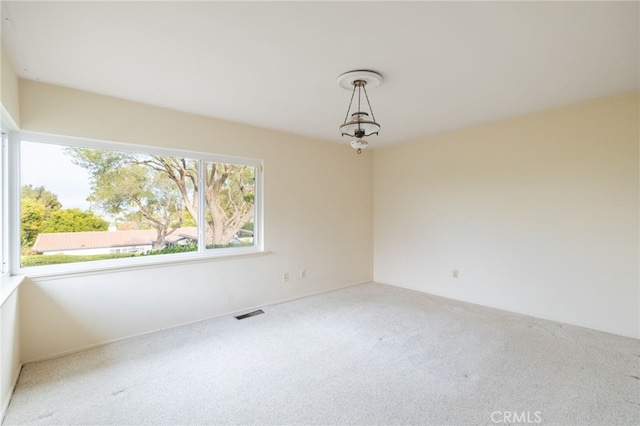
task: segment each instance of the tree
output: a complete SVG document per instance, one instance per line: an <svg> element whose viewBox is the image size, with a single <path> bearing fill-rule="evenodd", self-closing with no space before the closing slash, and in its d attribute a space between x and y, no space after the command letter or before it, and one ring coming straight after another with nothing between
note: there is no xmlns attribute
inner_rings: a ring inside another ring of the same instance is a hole
<svg viewBox="0 0 640 426"><path fill-rule="evenodd" d="M30 184L22 186L21 191L21 199L26 199L36 201L44 206L44 214L46 218L54 211L58 210L63 207L56 195L47 190L42 186L35 187Z"/></svg>
<svg viewBox="0 0 640 426"><path fill-rule="evenodd" d="M39 233L97 231L103 231L108 229L108 222L89 211L83 211L79 209L63 209L56 195L47 190L43 186L35 187L31 185L26 185L21 188L21 247L26 248L32 247Z"/></svg>
<svg viewBox="0 0 640 426"><path fill-rule="evenodd" d="M253 219L255 189L254 168L244 166L215 163L206 163L206 179L205 198L207 205L207 211L211 216L207 232L208 242L214 244L226 244L242 227Z"/></svg>
<svg viewBox="0 0 640 426"><path fill-rule="evenodd" d="M21 247L27 248L33 245L40 231L42 224L49 216L53 212L59 210L62 206L56 195L49 191L43 186L36 187L30 184L21 187Z"/></svg>
<svg viewBox="0 0 640 426"><path fill-rule="evenodd" d="M40 231L41 226L45 216L45 206L41 202L31 199L21 199L21 247L25 248L32 247Z"/></svg>
<svg viewBox="0 0 640 426"><path fill-rule="evenodd" d="M158 232L157 246L164 242L164 238L185 222L184 211L190 216L187 222L198 223L198 212L197 205L199 191L197 161L189 158L136 154L81 148L69 148L65 151L73 158L74 163L89 171L92 179L92 189L91 200L98 203L105 211L144 221ZM205 180L204 197L207 207L205 217L207 244L227 244L245 224L253 219L254 189L254 171L253 167L208 162L205 166L206 176Z"/></svg>
<svg viewBox="0 0 640 426"><path fill-rule="evenodd" d="M88 170L91 175L91 201L96 203L105 212L118 216L127 221L131 221L141 224L143 228L152 228L156 230L156 239L153 245L155 250L164 248L166 237L182 225L184 208L181 204L181 196L170 179L143 164L150 157L102 150L79 148L67 148L66 152L72 156L74 163Z"/></svg>
<svg viewBox="0 0 640 426"><path fill-rule="evenodd" d="M103 219L88 211L84 211L75 209L61 209L53 212L47 219L42 222L40 229L40 233L72 232L95 231L107 231L109 223Z"/></svg>
<svg viewBox="0 0 640 426"><path fill-rule="evenodd" d="M165 245L166 238L182 225L184 221L184 210L181 197L170 179L161 174L151 173L144 167L137 165L132 165L130 171L123 173L121 169L117 173L117 179L108 180L109 172L104 175L107 179L103 181L94 193L96 199L108 212L121 215L126 221L142 224L144 228L150 227L156 230L156 239L153 245L154 250L162 249Z"/></svg>

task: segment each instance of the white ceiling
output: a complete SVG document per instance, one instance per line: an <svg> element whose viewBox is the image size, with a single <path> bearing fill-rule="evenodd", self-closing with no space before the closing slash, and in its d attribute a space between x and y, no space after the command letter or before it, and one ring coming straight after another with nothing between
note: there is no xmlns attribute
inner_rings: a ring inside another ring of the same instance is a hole
<svg viewBox="0 0 640 426"><path fill-rule="evenodd" d="M181 110L339 142L338 128L344 118L350 95L335 84L339 74L356 69L372 69L384 75L383 85L368 92L375 113L382 127L380 137L369 137L371 147L413 139L473 125L534 112L639 88L639 2L384 2L64 2L2 1L2 40L20 77Z"/></svg>

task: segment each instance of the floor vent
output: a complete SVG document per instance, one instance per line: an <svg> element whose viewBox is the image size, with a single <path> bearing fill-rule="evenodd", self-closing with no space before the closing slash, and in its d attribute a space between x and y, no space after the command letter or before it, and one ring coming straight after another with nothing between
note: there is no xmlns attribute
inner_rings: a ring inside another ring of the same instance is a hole
<svg viewBox="0 0 640 426"><path fill-rule="evenodd" d="M264 311L260 309L255 311L254 311L244 314L237 316L234 317L239 320L240 320L254 316L259 315L264 313Z"/></svg>

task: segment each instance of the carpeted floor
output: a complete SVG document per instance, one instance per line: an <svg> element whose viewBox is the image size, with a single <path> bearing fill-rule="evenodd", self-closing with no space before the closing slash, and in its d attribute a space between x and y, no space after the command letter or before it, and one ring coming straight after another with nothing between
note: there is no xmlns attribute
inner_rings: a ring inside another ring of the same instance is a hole
<svg viewBox="0 0 640 426"><path fill-rule="evenodd" d="M24 366L3 424L228 424L371 425L375 424L454 425L530 424L593 425L640 425L640 341L632 339L490 309L379 284L366 284L262 309L266 313L239 321L232 317L223 317L123 341L76 354Z"/></svg>

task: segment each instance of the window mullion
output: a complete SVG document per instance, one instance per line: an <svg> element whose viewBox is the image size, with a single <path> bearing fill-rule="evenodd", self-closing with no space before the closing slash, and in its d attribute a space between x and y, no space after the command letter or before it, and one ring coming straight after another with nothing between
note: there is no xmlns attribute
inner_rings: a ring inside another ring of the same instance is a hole
<svg viewBox="0 0 640 426"><path fill-rule="evenodd" d="M206 210L205 200L206 182L206 172L205 161L201 158L197 160L198 168L198 198L197 203L198 209L197 213L198 217L198 252L203 253L206 248L206 222L205 224L206 216L205 212Z"/></svg>

